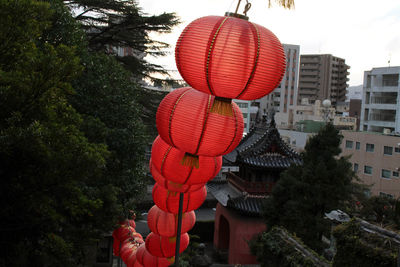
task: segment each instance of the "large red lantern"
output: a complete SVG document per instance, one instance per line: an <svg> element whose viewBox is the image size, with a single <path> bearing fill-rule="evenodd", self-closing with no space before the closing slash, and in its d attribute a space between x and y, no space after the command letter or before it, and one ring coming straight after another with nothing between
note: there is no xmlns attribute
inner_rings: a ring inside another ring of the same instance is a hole
<svg viewBox="0 0 400 267"><path fill-rule="evenodd" d="M169 144L191 155L210 156L218 156L226 154L232 151L238 144L242 138L243 132L243 116L238 106L234 102L230 105L233 116L226 116L219 114L210 112L215 97L198 91L191 88L182 88L173 91L164 98L160 104L157 112L156 121L158 132L162 139Z"/></svg>
<svg viewBox="0 0 400 267"><path fill-rule="evenodd" d="M191 185L176 183L167 179L159 173L159 172L150 161L150 171L154 179L157 183L165 188L170 191L186 193L187 192L194 191L198 190L204 186L204 182L203 184L197 184Z"/></svg>
<svg viewBox="0 0 400 267"><path fill-rule="evenodd" d="M177 236L177 231L178 219L176 215L171 213L166 212L154 205L149 211L147 218L147 222L150 230L154 233L160 235L160 236L171 237ZM196 219L195 212L191 211L182 214L182 218L181 233L185 233L191 230L195 223Z"/></svg>
<svg viewBox="0 0 400 267"><path fill-rule="evenodd" d="M159 257L154 256L147 251L145 244L143 244L137 249L136 258L136 262L141 264L142 266L147 267L165 267L170 266L173 262L174 264L174 257L169 258L165 258ZM135 263L134 267L141 267L140 265Z"/></svg>
<svg viewBox="0 0 400 267"><path fill-rule="evenodd" d="M240 18L217 16L206 16L198 19L189 24L182 33L176 45L175 56L178 69L184 80L192 87L203 92L224 98L233 98L251 100L260 98L268 94L279 85L285 70L285 55L281 43L273 33L264 27Z"/></svg>
<svg viewBox="0 0 400 267"><path fill-rule="evenodd" d="M152 195L155 204L161 209L166 212L178 214L179 210L179 193L177 192L169 191L156 183L153 188ZM183 208L182 212L188 212L196 209L200 207L204 201L206 197L207 193L206 187L204 185L200 190L194 191L186 193L182 193L183 195Z"/></svg>
<svg viewBox="0 0 400 267"><path fill-rule="evenodd" d="M166 143L159 135L153 143L152 150L151 161L153 166L150 166L151 170L154 167L164 178L172 182L182 185L189 185L205 183L216 176L220 170L222 165L222 156L214 157L199 156L199 168L195 168L183 165L180 162L186 153Z"/></svg>
<svg viewBox="0 0 400 267"><path fill-rule="evenodd" d="M147 251L154 256L167 258L175 256L176 242L176 237L166 237L158 235L154 233L150 233L147 237L145 243ZM179 253L182 253L187 247L189 243L189 236L186 232L180 236L180 246Z"/></svg>

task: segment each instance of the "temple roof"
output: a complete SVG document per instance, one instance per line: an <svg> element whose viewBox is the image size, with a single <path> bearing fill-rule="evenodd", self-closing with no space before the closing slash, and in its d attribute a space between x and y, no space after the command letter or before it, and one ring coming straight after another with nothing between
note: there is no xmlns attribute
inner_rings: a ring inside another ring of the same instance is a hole
<svg viewBox="0 0 400 267"><path fill-rule="evenodd" d="M249 195L244 192L240 192L235 188L227 182L223 183L217 183L209 182L207 185L209 192L217 199L220 204L224 206L237 211L243 214L251 216L261 217L262 203L266 196Z"/></svg>
<svg viewBox="0 0 400 267"><path fill-rule="evenodd" d="M266 119L265 119L257 123L241 141L234 151L224 156L224 161L230 165L241 163L254 167L265 168L287 168L292 164L301 164L302 162L299 154L289 147L282 139L276 127L275 121L272 115L269 124Z"/></svg>

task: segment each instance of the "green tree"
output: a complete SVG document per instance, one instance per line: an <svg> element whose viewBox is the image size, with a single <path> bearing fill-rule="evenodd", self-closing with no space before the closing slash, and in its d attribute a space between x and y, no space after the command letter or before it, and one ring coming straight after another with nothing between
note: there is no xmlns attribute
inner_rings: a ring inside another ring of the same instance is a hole
<svg viewBox="0 0 400 267"><path fill-rule="evenodd" d="M133 209L135 201L139 200L145 191L145 150L148 139L146 135L144 126L140 118L143 108L139 103L141 89L135 83L130 80L130 75L113 57L98 53L88 53L82 57L82 62L85 67L83 74L73 83L77 93L69 98L72 105L84 118L82 129L91 142L100 144L105 143L111 153L107 160L103 183L117 192L117 199L120 215L129 216L129 210Z"/></svg>
<svg viewBox="0 0 400 267"><path fill-rule="evenodd" d="M133 73L136 78L150 77L153 72L167 74L163 67L157 64L150 63L144 59L144 56L150 55L156 57L165 55L169 44L165 42L157 40L151 37L151 33L169 33L173 27L180 22L174 13L166 13L150 16L142 12L136 1L118 0L64 0L63 2L73 10L75 10L75 19L81 24L87 35L88 43L91 50L105 53L115 55L120 62L122 62L126 69ZM117 56L115 49L124 48L132 49L134 54L129 56Z"/></svg>
<svg viewBox="0 0 400 267"><path fill-rule="evenodd" d="M84 246L106 228L101 229L102 221L98 220L97 214L102 213L105 192L100 188L92 186L102 175L108 153L105 145L90 143L80 130L82 118L68 103L66 96L74 92L70 82L83 70L74 48L61 43L53 45L44 39L45 32L50 31L57 12L51 9L49 4L38 1L28 0L13 1L1 0L0 5L0 90L0 172L1 176L0 197L3 209L0 216L1 224L1 249L0 266L77 266Z"/></svg>
<svg viewBox="0 0 400 267"><path fill-rule="evenodd" d="M351 168L351 164L345 157L338 157L341 151L339 146L341 141L341 136L332 124L327 124L320 132L309 140L302 155L303 159L303 166L292 166L282 174L280 179L275 186L272 192L271 197L266 200L264 210L264 215L268 228L277 225L284 227L301 238L310 247L317 250L321 248L321 238L323 233L329 233L330 223L324 217L324 213L328 212L334 209L342 208L346 202L351 199L353 187L352 180L354 177L354 173Z"/></svg>

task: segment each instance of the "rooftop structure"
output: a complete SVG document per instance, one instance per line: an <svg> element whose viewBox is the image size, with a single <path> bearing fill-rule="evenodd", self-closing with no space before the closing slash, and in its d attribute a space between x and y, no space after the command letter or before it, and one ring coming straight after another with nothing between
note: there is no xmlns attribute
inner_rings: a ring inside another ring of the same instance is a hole
<svg viewBox="0 0 400 267"><path fill-rule="evenodd" d="M400 132L400 67L385 67L383 68L374 68L370 71L364 71L364 78L360 129L364 131L370 131L383 133Z"/></svg>

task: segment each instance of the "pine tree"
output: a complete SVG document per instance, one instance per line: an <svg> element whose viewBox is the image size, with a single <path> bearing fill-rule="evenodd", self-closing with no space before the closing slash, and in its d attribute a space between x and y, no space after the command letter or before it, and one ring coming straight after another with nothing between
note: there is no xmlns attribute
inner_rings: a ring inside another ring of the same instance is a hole
<svg viewBox="0 0 400 267"><path fill-rule="evenodd" d="M338 131L332 124L327 124L320 132L309 140L302 155L303 159L303 166L292 166L282 174L280 179L274 188L271 197L266 200L264 211L264 215L268 228L277 225L282 226L298 236L308 245L314 249L318 249L322 246L320 242L323 233L329 234L330 223L324 217L324 213L329 212L334 209L342 208L351 197L353 188L352 183L354 176L351 166L347 158L342 157L338 157L341 151L339 146L341 141L341 136Z"/></svg>

